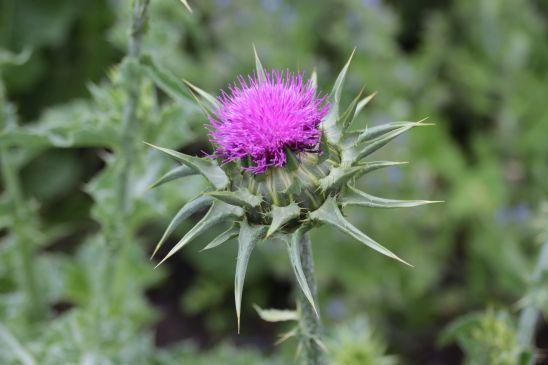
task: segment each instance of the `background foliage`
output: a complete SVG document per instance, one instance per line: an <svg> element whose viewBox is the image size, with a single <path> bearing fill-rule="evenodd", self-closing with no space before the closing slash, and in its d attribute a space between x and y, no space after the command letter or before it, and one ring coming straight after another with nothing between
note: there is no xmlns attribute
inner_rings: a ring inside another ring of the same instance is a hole
<svg viewBox="0 0 548 365"><path fill-rule="evenodd" d="M261 246L249 264L241 336L236 336L232 294L235 247L231 244L203 254L199 241L155 271L147 258L176 209L204 188L200 177L148 191L148 186L174 164L142 145L141 140L191 153L209 151L203 116L174 80L185 78L213 93L224 87L238 74L253 71L252 42L268 67L300 69L308 73L317 67L320 87L328 87L354 47L358 47L344 95L349 101L365 83L367 92L379 91L360 127L398 120L415 120L428 116L437 126L419 129L378 153L379 158L412 162L362 180L364 190L381 196L445 200L445 204L406 210L351 210L350 220L416 266L413 270L375 255L329 229L318 230L313 237L323 319L328 329L330 356L335 364L531 364L529 348L520 341L519 315L523 307L548 309L547 257L539 261L541 244L547 241L548 213L542 203L548 192L548 41L548 6L541 0L384 1L380 0L295 1L207 0L194 3L192 15L177 0L152 0L143 48L157 66L148 68L126 57L131 1L5 0L0 2L0 138L3 192L0 199L0 363L5 364L172 364L285 364L294 362L294 343L273 344L286 327L261 322L251 306L290 308L294 306L290 268L283 247ZM128 87L137 87L142 94L137 107L138 124L128 129L123 123ZM545 323L535 335L536 347L548 348L548 330Z"/></svg>

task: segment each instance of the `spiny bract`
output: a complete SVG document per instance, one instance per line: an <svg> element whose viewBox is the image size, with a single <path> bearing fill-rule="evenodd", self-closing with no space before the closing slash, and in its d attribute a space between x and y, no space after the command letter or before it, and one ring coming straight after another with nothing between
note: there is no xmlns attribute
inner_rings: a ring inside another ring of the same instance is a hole
<svg viewBox="0 0 548 365"><path fill-rule="evenodd" d="M352 56L341 71L333 88L325 100L317 95L315 75L305 84L300 76L276 72L266 73L256 55L256 75L246 82L241 78L239 87L233 86L228 94L223 93L218 99L190 83L185 83L210 120L210 135L216 151L214 156L196 157L161 147L151 146L173 157L182 164L159 179L153 186L194 174L201 174L209 181L211 188L183 206L172 220L154 251L154 255L181 222L197 211L209 206L208 212L169 252L160 263L166 260L198 236L219 223L227 222L233 225L209 243L204 249L214 248L238 236L238 250L235 280L235 298L239 329L242 289L249 258L258 241L276 236L286 242L293 269L300 287L314 309L315 304L303 272L299 254L299 243L303 234L315 225L326 224L336 228L376 251L402 262L407 263L359 230L343 216L341 209L349 205L390 208L417 206L433 202L424 200L408 201L385 199L370 195L353 187L357 178L377 169L398 165L402 163L387 161L364 161L366 157L412 127L427 125L421 121L389 123L359 131L349 131L352 122L375 94L362 98L356 97L343 112L339 106L342 87Z"/></svg>

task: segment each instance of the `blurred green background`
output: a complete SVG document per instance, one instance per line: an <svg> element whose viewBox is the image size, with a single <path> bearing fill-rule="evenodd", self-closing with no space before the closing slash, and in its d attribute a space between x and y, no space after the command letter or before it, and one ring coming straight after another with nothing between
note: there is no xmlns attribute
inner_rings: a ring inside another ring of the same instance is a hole
<svg viewBox="0 0 548 365"><path fill-rule="evenodd" d="M525 345L519 339L519 314L525 306L548 311L548 276L538 255L547 238L548 150L548 2L541 0L335 0L204 0L192 3L192 14L177 0L152 0L142 52L152 57L158 69L143 69L122 61L127 51L131 1L0 0L0 70L2 78L0 137L3 176L0 203L0 364L293 364L295 340L275 346L276 337L290 329L288 325L262 322L251 306L294 308L292 275L284 248L274 243L261 245L250 262L244 295L242 334L237 336L232 292L236 245L229 244L207 253L198 252L213 235L200 239L157 270L147 258L176 210L206 186L200 178L189 178L148 191L147 187L175 164L139 143L143 140L193 154L211 150L203 126L207 121L186 94L175 94L163 77L184 78L215 94L237 76L253 72L253 42L265 66L318 72L320 88L326 92L353 49L357 47L343 98L349 102L364 84L367 92L380 92L364 113L360 127L400 120L417 120L427 116L436 126L416 129L375 154L378 159L411 162L407 165L369 175L360 182L365 191L386 197L442 200L446 203L405 210L351 209L348 218L363 230L414 265L413 269L397 264L326 228L313 233L320 300L332 362L341 365L374 364L522 364ZM131 156L123 155L123 118L128 74L137 73L142 97L138 106L139 125L132 132L136 142ZM129 161L128 208L121 212L119 179ZM542 323L530 345L548 349L548 324ZM192 226L190 222L179 229L170 244Z"/></svg>

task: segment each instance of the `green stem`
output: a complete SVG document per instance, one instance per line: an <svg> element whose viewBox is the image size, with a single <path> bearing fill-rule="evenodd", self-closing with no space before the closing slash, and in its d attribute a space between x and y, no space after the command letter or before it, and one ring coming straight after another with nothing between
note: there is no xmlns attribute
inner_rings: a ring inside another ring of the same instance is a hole
<svg viewBox="0 0 548 365"><path fill-rule="evenodd" d="M130 34L127 54L123 61L121 66L122 84L125 88L126 100L123 111L121 135L121 144L117 150L117 155L121 168L115 188L117 201L118 218L109 229L106 233L107 238L110 261L106 266L104 274L113 301L119 300L119 296L124 295L124 291L120 289L123 265L119 265L118 262L125 259L128 247L127 243L131 242L131 226L130 217L134 203L131 194L131 172L135 162L134 158L138 152L137 148L140 125L138 117L138 108L140 103L142 78L137 66L141 54L142 40L146 29L147 13L150 0L132 0L132 6L131 21L129 30Z"/></svg>
<svg viewBox="0 0 548 365"><path fill-rule="evenodd" d="M527 347L534 346L535 334L538 323L541 316L541 310L534 304L530 304L523 309L520 315L518 337L520 344ZM532 281L531 285L534 287L539 285L545 272L548 271L548 241L543 244L541 249L535 270L532 276Z"/></svg>
<svg viewBox="0 0 548 365"><path fill-rule="evenodd" d="M138 122L137 113L140 97L141 78L135 67L141 54L142 40L145 30L149 0L133 0L129 43L128 52L122 68L124 85L126 85L127 101L124 107L123 115L122 136L121 157L123 161L123 165L118 184L118 198L119 210L122 215L124 223L131 210L131 203L129 198L130 184L130 173L133 162L133 158L137 141Z"/></svg>
<svg viewBox="0 0 548 365"><path fill-rule="evenodd" d="M46 311L45 305L39 292L37 282L37 277L34 262L34 256L33 239L30 233L32 224L35 220L24 199L17 171L12 156L12 152L6 145L0 146L0 166L1 174L5 191L10 199L10 203L12 211L12 229L18 244L17 252L19 257L22 285L25 290L27 311L29 320L39 320L45 315ZM8 124L9 114L7 102L5 98L5 94L3 85L0 81L0 126L5 126Z"/></svg>
<svg viewBox="0 0 548 365"><path fill-rule="evenodd" d="M297 297L299 310L300 344L303 353L303 365L322 365L326 363L324 351L321 346L321 322L304 294L299 289ZM310 289L315 299L317 296L317 288L314 273L314 268L311 241L308 232L302 236L299 248L302 267Z"/></svg>

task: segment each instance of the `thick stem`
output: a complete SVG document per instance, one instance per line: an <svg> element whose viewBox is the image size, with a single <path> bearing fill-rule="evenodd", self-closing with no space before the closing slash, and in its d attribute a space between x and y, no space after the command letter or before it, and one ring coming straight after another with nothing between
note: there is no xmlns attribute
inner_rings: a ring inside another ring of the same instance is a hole
<svg viewBox="0 0 548 365"><path fill-rule="evenodd" d="M321 331L321 324L320 320L304 294L299 290L297 295L299 312L300 342L300 346L302 351L303 365L323 365L326 363L324 351L322 348ZM299 248L302 267L310 289L314 298L317 298L317 288L314 275L314 268L311 241L308 232L302 236Z"/></svg>
<svg viewBox="0 0 548 365"><path fill-rule="evenodd" d="M538 323L541 316L541 311L536 305L530 304L523 309L520 315L518 337L520 344L527 347L534 346L535 334ZM541 249L535 270L532 276L532 281L531 285L534 286L538 285L546 271L548 271L548 241L543 244Z"/></svg>

